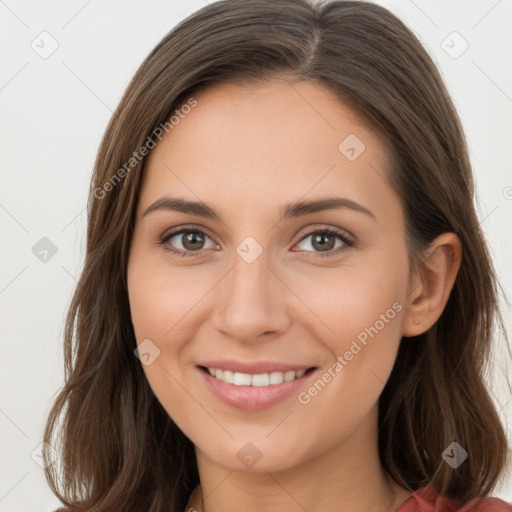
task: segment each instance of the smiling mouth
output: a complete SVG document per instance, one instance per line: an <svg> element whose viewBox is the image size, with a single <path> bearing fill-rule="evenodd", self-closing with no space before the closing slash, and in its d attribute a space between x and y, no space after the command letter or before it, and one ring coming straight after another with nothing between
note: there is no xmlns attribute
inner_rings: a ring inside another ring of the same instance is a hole
<svg viewBox="0 0 512 512"><path fill-rule="evenodd" d="M214 378L223 382L237 386L256 387L269 387L281 384L290 381L297 380L314 371L318 367L311 367L307 369L295 370L285 371L287 372L278 371L256 374L252 374L218 369L209 367L199 366L200 369Z"/></svg>

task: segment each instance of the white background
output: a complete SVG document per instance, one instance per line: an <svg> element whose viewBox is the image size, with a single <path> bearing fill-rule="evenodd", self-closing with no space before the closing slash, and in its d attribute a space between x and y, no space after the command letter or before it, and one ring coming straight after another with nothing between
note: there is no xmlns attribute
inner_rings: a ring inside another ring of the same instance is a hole
<svg viewBox="0 0 512 512"><path fill-rule="evenodd" d="M155 44L179 21L205 4L205 0L154 0L150 2L81 0L48 2L0 0L0 141L1 161L0 224L1 228L0 281L1 342L0 363L0 512L53 511L59 503L49 490L41 469L30 456L41 442L42 430L52 400L63 381L62 337L64 317L83 259L85 240L85 210L88 185L97 148L108 121L132 75ZM478 210L506 295L512 297L512 247L510 223L512 211L512 174L510 169L512 140L512 70L510 56L512 45L512 1L484 0L462 1L391 0L379 2L403 19L422 40L442 72L460 114L468 138L479 192ZM499 411L511 437L512 397L503 384L505 363L508 359L502 341L494 356L497 375L492 387ZM32 253L32 248L42 237L50 238L58 252L44 264ZM45 38L45 49L51 48L51 37L59 44L57 50L44 60L31 48ZM495 490L497 495L512 502L512 481ZM503 310L508 327L511 322L510 306ZM453 58L465 47L464 39L469 46L458 58ZM51 36L39 36L46 30Z"/></svg>

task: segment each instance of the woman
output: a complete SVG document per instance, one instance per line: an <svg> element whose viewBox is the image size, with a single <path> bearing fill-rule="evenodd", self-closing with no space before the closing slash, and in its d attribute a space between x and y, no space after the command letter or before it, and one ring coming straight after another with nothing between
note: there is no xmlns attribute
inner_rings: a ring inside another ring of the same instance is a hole
<svg viewBox="0 0 512 512"><path fill-rule="evenodd" d="M59 418L63 415L61 485L54 465L45 472L53 490L69 510L113 511L348 510L408 511L419 510L512 510L503 500L487 497L504 473L507 448L506 435L483 379L495 318L499 319L494 272L473 206L473 182L466 144L457 114L432 60L409 29L386 9L369 3L341 1L315 5L304 0L226 0L206 6L175 27L148 56L129 85L104 135L91 182L86 262L68 314L66 334L66 382L50 413L44 439L55 448Z"/></svg>

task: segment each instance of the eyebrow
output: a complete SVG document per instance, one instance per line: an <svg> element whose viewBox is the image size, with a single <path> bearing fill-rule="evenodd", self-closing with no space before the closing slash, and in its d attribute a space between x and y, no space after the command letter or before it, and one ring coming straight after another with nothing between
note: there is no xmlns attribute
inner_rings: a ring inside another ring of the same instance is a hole
<svg viewBox="0 0 512 512"><path fill-rule="evenodd" d="M362 213L376 220L375 215L369 210L360 204L350 199L337 197L330 197L317 200L305 201L300 201L286 205L281 209L280 216L281 219L294 218L326 210L337 209L347 209ZM181 212L182 213L196 215L217 220L221 220L217 212L205 203L198 201L192 201L180 198L164 197L159 199L152 204L144 211L143 216L155 211L164 210Z"/></svg>

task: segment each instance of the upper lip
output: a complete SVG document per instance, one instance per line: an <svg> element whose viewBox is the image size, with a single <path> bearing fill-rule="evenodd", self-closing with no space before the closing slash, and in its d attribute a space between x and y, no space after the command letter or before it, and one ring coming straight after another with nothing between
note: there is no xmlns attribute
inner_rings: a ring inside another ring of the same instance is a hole
<svg viewBox="0 0 512 512"><path fill-rule="evenodd" d="M278 371L284 372L291 371L304 370L315 367L311 365L286 363L272 361L248 362L229 360L213 360L200 363L199 366L250 374L260 374Z"/></svg>

